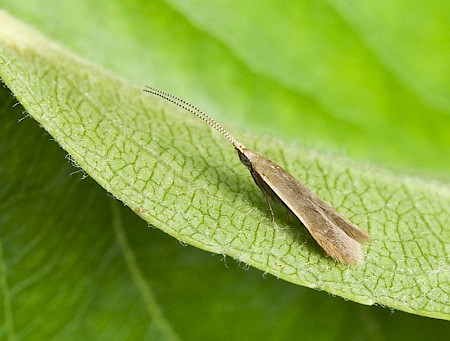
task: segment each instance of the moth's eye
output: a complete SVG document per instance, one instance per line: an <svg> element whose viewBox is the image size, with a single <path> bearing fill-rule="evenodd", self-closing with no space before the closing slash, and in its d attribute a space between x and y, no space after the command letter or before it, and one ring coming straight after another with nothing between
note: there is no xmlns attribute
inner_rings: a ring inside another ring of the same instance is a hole
<svg viewBox="0 0 450 341"><path fill-rule="evenodd" d="M251 167L251 163L249 159L242 153L238 150L239 157L241 162L246 166L250 168Z"/></svg>

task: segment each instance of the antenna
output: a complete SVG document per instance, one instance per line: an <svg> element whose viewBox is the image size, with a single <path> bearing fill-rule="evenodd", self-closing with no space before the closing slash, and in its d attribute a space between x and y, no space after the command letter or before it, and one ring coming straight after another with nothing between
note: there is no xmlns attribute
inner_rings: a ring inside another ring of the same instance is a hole
<svg viewBox="0 0 450 341"><path fill-rule="evenodd" d="M223 135L233 146L239 150L245 147L240 143L233 137L220 125L216 121L210 117L204 112L193 105L175 96L168 93L152 87L146 86L143 90L149 93L160 97L164 99L193 114L204 121Z"/></svg>

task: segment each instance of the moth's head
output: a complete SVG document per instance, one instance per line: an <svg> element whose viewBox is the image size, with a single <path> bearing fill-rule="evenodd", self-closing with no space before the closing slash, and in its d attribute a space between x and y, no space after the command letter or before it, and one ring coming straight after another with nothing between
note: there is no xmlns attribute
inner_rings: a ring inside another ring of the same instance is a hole
<svg viewBox="0 0 450 341"><path fill-rule="evenodd" d="M251 162L247 156L245 154L245 149L240 149L236 148L237 151L239 156L240 160L246 167L251 168Z"/></svg>

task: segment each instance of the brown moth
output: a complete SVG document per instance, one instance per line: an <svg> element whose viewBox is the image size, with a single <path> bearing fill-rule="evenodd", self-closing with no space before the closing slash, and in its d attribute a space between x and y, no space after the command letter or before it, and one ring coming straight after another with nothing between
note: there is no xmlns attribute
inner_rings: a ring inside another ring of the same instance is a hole
<svg viewBox="0 0 450 341"><path fill-rule="evenodd" d="M267 198L271 197L280 201L299 219L308 230L312 236L328 255L345 264L357 264L363 260L361 244L370 241L369 235L340 214L284 169L268 159L247 148L234 138L215 121L199 109L179 98L155 88L147 87L143 90L160 97L190 112L203 120L223 135L234 146L238 153L241 161L249 170L255 182Z"/></svg>

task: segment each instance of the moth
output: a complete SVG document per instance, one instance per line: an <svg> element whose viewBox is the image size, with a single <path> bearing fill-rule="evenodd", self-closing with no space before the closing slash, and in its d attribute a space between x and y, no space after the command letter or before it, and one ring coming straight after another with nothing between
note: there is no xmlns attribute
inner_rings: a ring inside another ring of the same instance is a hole
<svg viewBox="0 0 450 341"><path fill-rule="evenodd" d="M224 136L235 148L243 165L248 168L254 181L268 200L269 197L279 201L287 207L303 224L312 236L328 255L341 263L353 265L363 261L362 244L370 241L370 235L364 231L340 214L303 184L274 162L244 146L228 133L224 128L198 108L179 98L163 91L150 87L145 87L144 91L162 98L188 111L201 119ZM273 212L268 203L273 217Z"/></svg>

